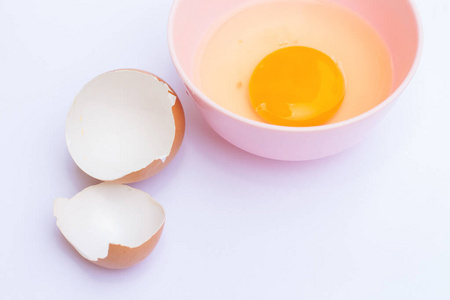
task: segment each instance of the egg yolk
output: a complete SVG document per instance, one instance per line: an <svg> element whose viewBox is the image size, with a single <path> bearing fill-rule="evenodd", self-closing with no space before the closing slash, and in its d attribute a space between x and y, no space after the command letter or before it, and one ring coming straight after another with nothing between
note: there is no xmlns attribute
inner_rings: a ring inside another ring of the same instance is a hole
<svg viewBox="0 0 450 300"><path fill-rule="evenodd" d="M293 46L280 49L266 56L256 67L250 79L249 87L250 99L253 107L262 118L272 124L286 126L313 126L322 125L333 116L340 106L343 100L345 92L345 85L343 75L336 63L327 55L313 48L298 46Z"/></svg>

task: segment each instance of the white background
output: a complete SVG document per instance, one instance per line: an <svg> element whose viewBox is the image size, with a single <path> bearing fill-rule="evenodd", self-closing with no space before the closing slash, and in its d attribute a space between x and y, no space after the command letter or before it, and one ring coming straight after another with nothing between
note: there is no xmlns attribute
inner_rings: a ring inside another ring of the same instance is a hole
<svg viewBox="0 0 450 300"><path fill-rule="evenodd" d="M0 299L347 299L450 299L450 11L449 0L415 0L424 22L425 44L422 62L415 78L384 121L359 145L341 154L317 161L298 163L273 161L253 156L225 142L206 125L193 103L186 95L170 59L166 35L171 0L96 1L90 0L0 0L0 164L2 191L0 211ZM159 244L151 255L140 264L127 270L115 271L100 268L82 259L60 234L52 214L53 199L57 197L70 197L96 181L79 171L70 157L65 144L64 129L66 115L75 96L84 84L97 75L118 68L136 68L154 72L169 82L181 98L187 119L185 141L175 160L157 177L132 185L147 192L164 205L167 215L166 226Z"/></svg>

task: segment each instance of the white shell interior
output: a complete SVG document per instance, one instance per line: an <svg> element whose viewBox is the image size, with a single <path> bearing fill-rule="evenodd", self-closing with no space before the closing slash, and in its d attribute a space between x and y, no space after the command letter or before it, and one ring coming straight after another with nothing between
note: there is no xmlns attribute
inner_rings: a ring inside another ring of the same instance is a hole
<svg viewBox="0 0 450 300"><path fill-rule="evenodd" d="M170 153L175 135L175 124L172 108L176 101L176 97L167 85L152 75L135 70L117 70L100 75L85 85L76 98L69 112L66 122L66 139L71 156L79 167L85 172L95 178L106 181L118 179L131 173L143 169L157 159L165 160Z"/></svg>
<svg viewBox="0 0 450 300"><path fill-rule="evenodd" d="M149 240L161 227L165 220L165 214L161 205L144 192L125 185L110 183L103 183L86 188L71 199L59 198L54 201L53 211L57 221L57 226L66 238L82 256L89 260L94 261L107 257L110 244L115 244L135 248Z"/></svg>

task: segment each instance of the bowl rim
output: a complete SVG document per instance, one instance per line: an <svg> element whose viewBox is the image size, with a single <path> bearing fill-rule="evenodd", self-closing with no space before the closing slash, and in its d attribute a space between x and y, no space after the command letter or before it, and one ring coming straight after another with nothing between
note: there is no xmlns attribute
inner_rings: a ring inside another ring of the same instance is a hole
<svg viewBox="0 0 450 300"><path fill-rule="evenodd" d="M272 131L289 132L295 133L306 132L315 132L326 131L343 127L354 124L375 114L382 110L394 102L407 87L416 73L422 56L424 40L423 31L423 26L418 9L413 0L407 0L413 12L417 28L418 42L414 61L407 75L397 89L391 93L388 97L375 107L355 117L342 121L330 124L306 127L295 127L276 125L265 123L258 121L249 119L227 110L210 99L204 94L200 90L190 79L185 72L175 52L174 39L174 26L175 20L174 16L178 9L179 2L186 0L174 0L169 14L168 27L168 40L169 52L174 66L185 85L195 93L204 102L221 113L235 120L250 126Z"/></svg>

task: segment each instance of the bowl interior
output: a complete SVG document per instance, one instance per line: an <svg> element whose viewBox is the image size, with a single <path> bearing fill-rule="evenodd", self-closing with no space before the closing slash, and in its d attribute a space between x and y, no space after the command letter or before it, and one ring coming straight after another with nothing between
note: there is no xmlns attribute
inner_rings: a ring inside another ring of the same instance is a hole
<svg viewBox="0 0 450 300"><path fill-rule="evenodd" d="M329 0L348 8L362 17L378 32L386 44L392 60L393 76L393 92L399 89L411 71L419 50L419 28L414 9L410 1L406 0ZM286 1L284 0L218 0L214 1L196 0L176 0L173 7L169 24L169 29L172 57L177 68L186 85L191 89L195 89L194 76L197 51L211 27L215 26L225 17L239 11L244 7L267 1ZM212 102L199 91L198 95L201 101Z"/></svg>

